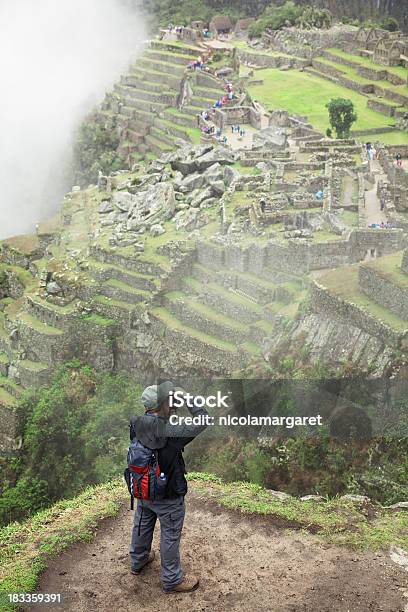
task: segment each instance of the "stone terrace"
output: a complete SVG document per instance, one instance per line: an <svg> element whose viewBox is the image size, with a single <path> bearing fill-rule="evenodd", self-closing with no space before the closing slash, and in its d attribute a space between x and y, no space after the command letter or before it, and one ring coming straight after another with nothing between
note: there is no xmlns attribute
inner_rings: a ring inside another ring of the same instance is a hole
<svg viewBox="0 0 408 612"><path fill-rule="evenodd" d="M204 53L204 48L155 40L148 45L143 54L115 87L112 93L108 94L97 116L105 125L119 130L121 140L118 152L125 158L130 165L144 157L159 156L164 152L177 149L179 139L188 142L196 143L200 141L200 131L197 126L197 114L211 107L225 92L222 80L217 78L206 72L187 70L188 63ZM186 98L182 97L186 86L189 92Z"/></svg>

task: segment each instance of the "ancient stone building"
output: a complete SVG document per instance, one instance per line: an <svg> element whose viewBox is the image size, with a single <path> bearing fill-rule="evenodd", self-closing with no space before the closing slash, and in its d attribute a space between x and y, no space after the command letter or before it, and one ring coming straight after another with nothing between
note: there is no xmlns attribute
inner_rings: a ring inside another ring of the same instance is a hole
<svg viewBox="0 0 408 612"><path fill-rule="evenodd" d="M228 16L218 15L213 18L210 23L209 27L210 31L214 34L228 34L232 31L233 27L232 21Z"/></svg>

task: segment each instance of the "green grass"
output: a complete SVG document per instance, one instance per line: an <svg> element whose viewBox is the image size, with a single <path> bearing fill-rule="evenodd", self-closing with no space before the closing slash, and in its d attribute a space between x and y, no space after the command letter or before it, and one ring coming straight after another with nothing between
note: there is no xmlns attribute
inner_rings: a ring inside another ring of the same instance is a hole
<svg viewBox="0 0 408 612"><path fill-rule="evenodd" d="M0 405L2 404L8 406L12 406L16 405L16 400L7 390L2 387L0 387Z"/></svg>
<svg viewBox="0 0 408 612"><path fill-rule="evenodd" d="M289 112L307 116L311 124L316 128L324 132L329 127L328 112L325 106L332 98L344 97L353 101L358 117L358 119L351 129L360 130L385 127L389 124L385 116L367 107L367 97L342 86L331 82L317 76L296 70L282 71L275 69L263 69L256 72L258 77L264 81L263 85L252 85L248 87L251 97L265 105L267 109L286 108Z"/></svg>
<svg viewBox="0 0 408 612"><path fill-rule="evenodd" d="M166 295L166 296L171 302L181 298L191 310L205 318L235 330L243 332L248 328L245 325L204 304L200 303L190 296L185 295L181 292L174 292Z"/></svg>
<svg viewBox="0 0 408 612"><path fill-rule="evenodd" d="M344 73L348 77L354 81L361 84L374 84L386 89L399 93L403 95L408 95L408 91L406 85L394 85L390 82L386 80L375 80L361 76L357 71L356 67L347 66L343 64L329 60L323 57L317 57L316 59L326 65L337 69Z"/></svg>
<svg viewBox="0 0 408 612"><path fill-rule="evenodd" d="M257 313L260 313L262 310L261 306L242 296L226 289L214 282L210 282L207 286L212 292L225 300L236 304L244 307Z"/></svg>
<svg viewBox="0 0 408 612"><path fill-rule="evenodd" d="M184 132L187 138L189 138L193 144L199 144L201 139L201 131L197 128L190 127L175 125L171 121L164 119L160 119L161 123L167 126L171 130L174 126L178 130ZM180 116L186 116L182 113L176 113ZM174 135L169 135L176 139L178 137Z"/></svg>
<svg viewBox="0 0 408 612"><path fill-rule="evenodd" d="M364 265L374 270L385 279L404 289L408 289L408 275L402 272L401 267L403 252L397 252L390 255L384 256L365 264Z"/></svg>
<svg viewBox="0 0 408 612"><path fill-rule="evenodd" d="M372 134L363 134L358 137L359 140L366 142L369 137L373 142L373 140L381 142L385 144L396 145L408 144L408 133L400 131L392 131L374 135Z"/></svg>
<svg viewBox="0 0 408 612"><path fill-rule="evenodd" d="M120 309L118 310L132 311L137 305L132 304L125 302L101 295L94 296L94 301L104 306L114 307Z"/></svg>
<svg viewBox="0 0 408 612"><path fill-rule="evenodd" d="M57 328L50 325L44 323L35 317L26 313L19 313L18 319L24 323L29 327L44 335L55 336L62 335L63 331Z"/></svg>
<svg viewBox="0 0 408 612"><path fill-rule="evenodd" d="M116 279L112 278L104 282L102 286L107 286L115 289L138 296L141 295L147 298L152 294L149 291L137 288L134 287L126 283Z"/></svg>
<svg viewBox="0 0 408 612"><path fill-rule="evenodd" d="M255 343L250 341L247 341L241 344L241 348L249 354L258 356L262 354L261 348L256 344Z"/></svg>
<svg viewBox="0 0 408 612"><path fill-rule="evenodd" d="M114 482L89 488L79 496L73 499L60 502L22 523L13 523L0 529L0 595L8 593L26 593L35 592L40 575L46 568L50 560L76 542L87 542L93 540L95 529L101 520L116 515L127 496L127 491L121 479ZM0 603L1 612L8 612L16 608Z"/></svg>
<svg viewBox="0 0 408 612"><path fill-rule="evenodd" d="M113 320L99 315L95 313L90 313L92 314L83 315L82 319L86 322L104 327L111 327L116 325L116 322Z"/></svg>
<svg viewBox="0 0 408 612"><path fill-rule="evenodd" d="M358 225L358 213L356 212L350 211L344 210L341 215L341 219L344 223L350 227L357 227Z"/></svg>
<svg viewBox="0 0 408 612"><path fill-rule="evenodd" d="M31 361L32 360L22 360L18 363L25 369L34 372L40 372L46 370L48 370L48 365L44 363Z"/></svg>
<svg viewBox="0 0 408 612"><path fill-rule="evenodd" d="M189 479L197 495L202 496L203 500L212 499L222 506L239 511L248 516L259 514L288 521L288 527L297 527L298 529L311 530L324 540L336 545L341 545L356 549L370 549L375 550L388 549L392 544L407 549L408 545L408 513L404 512L392 513L378 506L374 506L374 517L368 518L365 508L346 500L335 498L317 503L315 501L303 502L296 498L288 498L283 501L273 498L268 490L256 485L243 482L224 483L218 478L208 474L195 472L189 474Z"/></svg>

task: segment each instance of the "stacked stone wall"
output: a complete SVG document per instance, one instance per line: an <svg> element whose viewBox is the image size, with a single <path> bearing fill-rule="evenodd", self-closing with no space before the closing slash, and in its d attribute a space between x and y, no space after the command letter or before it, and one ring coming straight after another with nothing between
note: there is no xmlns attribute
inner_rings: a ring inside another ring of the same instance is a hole
<svg viewBox="0 0 408 612"><path fill-rule="evenodd" d="M331 317L346 320L350 324L364 331L371 336L379 338L384 344L396 349L405 344L408 337L408 331L399 333L392 329L388 326L354 304L344 300L316 282L311 282L310 307L312 311L331 315Z"/></svg>
<svg viewBox="0 0 408 612"><path fill-rule="evenodd" d="M369 298L388 309L401 318L407 321L407 329L408 327L408 287L399 286L387 278L368 266L360 266L359 271L359 287Z"/></svg>

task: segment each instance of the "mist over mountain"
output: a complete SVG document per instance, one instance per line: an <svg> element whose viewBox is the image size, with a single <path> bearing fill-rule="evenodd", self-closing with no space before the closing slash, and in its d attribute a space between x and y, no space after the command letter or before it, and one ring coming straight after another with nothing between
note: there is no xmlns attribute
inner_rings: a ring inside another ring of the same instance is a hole
<svg viewBox="0 0 408 612"><path fill-rule="evenodd" d="M37 221L57 211L63 194L69 187L71 142L76 128L85 115L103 96L135 54L146 36L144 20L134 4L122 0L38 0L34 3L29 0L3 0L0 6L0 19L3 26L0 41L0 66L2 77L2 95L0 101L1 138L0 143L0 238L32 230Z"/></svg>

